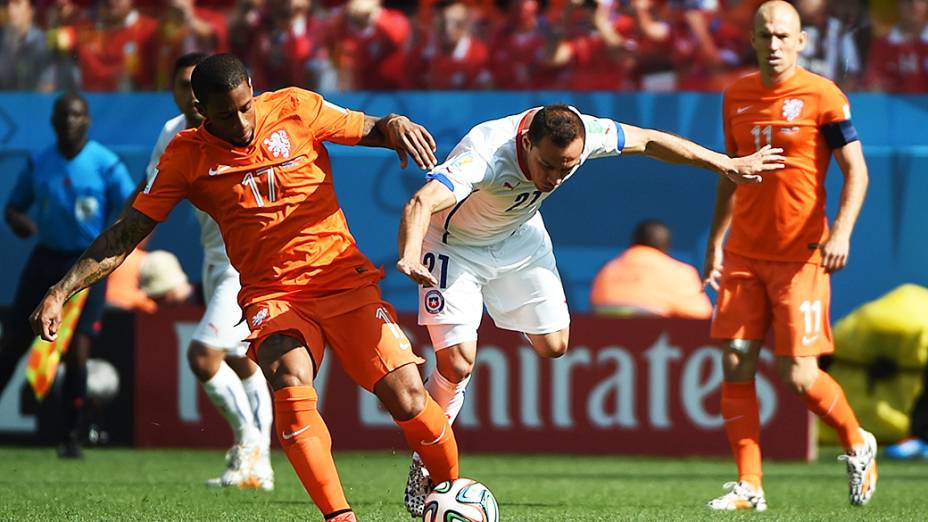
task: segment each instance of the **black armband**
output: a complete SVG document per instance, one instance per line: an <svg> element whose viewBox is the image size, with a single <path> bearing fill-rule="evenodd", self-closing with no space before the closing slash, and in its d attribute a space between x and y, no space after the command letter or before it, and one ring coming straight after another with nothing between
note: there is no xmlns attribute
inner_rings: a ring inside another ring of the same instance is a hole
<svg viewBox="0 0 928 522"><path fill-rule="evenodd" d="M821 126L821 131L828 145L832 149L838 149L848 144L859 140L858 134L850 119L842 121L830 123Z"/></svg>

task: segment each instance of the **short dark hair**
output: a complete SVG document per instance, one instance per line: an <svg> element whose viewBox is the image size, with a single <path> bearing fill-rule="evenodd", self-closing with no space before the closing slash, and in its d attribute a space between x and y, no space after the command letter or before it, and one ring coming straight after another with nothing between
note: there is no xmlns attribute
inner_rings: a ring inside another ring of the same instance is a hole
<svg viewBox="0 0 928 522"><path fill-rule="evenodd" d="M670 246L671 234L668 226L660 220L654 219L646 219L637 224L632 235L632 244L648 246L666 252Z"/></svg>
<svg viewBox="0 0 928 522"><path fill-rule="evenodd" d="M81 102L85 110L89 111L89 105L85 97L77 91L72 90L65 92L56 98L53 104L53 116L65 109L66 105L72 101L76 100Z"/></svg>
<svg viewBox="0 0 928 522"><path fill-rule="evenodd" d="M572 143L579 137L585 140L585 128L582 120L577 112L567 105L556 104L544 106L536 112L530 125L528 133L528 138L533 145L539 144L543 138L547 136L555 146L562 148L566 147Z"/></svg>
<svg viewBox="0 0 928 522"><path fill-rule="evenodd" d="M176 77L179 72L187 67L196 66L203 62L209 55L209 54L201 52L191 52L181 56L175 61L171 77L172 84L176 79Z"/></svg>
<svg viewBox="0 0 928 522"><path fill-rule="evenodd" d="M202 104L208 104L209 96L214 93L224 94L233 90L243 82L249 80L249 76L245 66L235 55L224 53L209 56L196 66L192 75L191 82L195 97Z"/></svg>

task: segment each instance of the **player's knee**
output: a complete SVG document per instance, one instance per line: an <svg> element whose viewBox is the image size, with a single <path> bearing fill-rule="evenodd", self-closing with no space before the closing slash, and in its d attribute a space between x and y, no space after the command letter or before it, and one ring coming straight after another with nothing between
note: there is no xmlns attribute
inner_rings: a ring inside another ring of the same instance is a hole
<svg viewBox="0 0 928 522"><path fill-rule="evenodd" d="M808 368L807 365L794 364L792 360L787 359L785 360L778 360L777 369L781 381L794 393L798 395L805 395L814 384L818 374L817 366L813 369Z"/></svg>
<svg viewBox="0 0 928 522"><path fill-rule="evenodd" d="M814 383L814 380L810 380L801 375L795 373L791 373L786 375L782 375L781 378L782 382L794 393L798 395L805 395Z"/></svg>
<svg viewBox="0 0 928 522"><path fill-rule="evenodd" d="M439 357L437 362L438 370L442 376L451 382L458 383L469 377L473 371L474 361L459 353L448 352L448 357Z"/></svg>
<svg viewBox="0 0 928 522"><path fill-rule="evenodd" d="M393 418L402 419L410 419L419 415L425 408L427 393L423 387L405 389L399 404L399 410Z"/></svg>
<svg viewBox="0 0 928 522"><path fill-rule="evenodd" d="M555 336L550 335L535 339L533 343L533 348L539 356L547 358L559 358L566 354L568 347L568 341L566 337L561 335Z"/></svg>
<svg viewBox="0 0 928 522"><path fill-rule="evenodd" d="M188 348L187 355L188 363L191 370L200 382L205 382L212 378L219 370L222 360L222 353L217 350L212 350L201 343L193 341Z"/></svg>
<svg viewBox="0 0 928 522"><path fill-rule="evenodd" d="M759 347L752 341L735 339L723 343L723 357L722 355L723 374L726 381L744 381L752 379L756 373L758 354L759 356Z"/></svg>
<svg viewBox="0 0 928 522"><path fill-rule="evenodd" d="M413 418L423 411L428 396L416 366L409 364L392 371L374 385L373 391L385 408L395 420L402 421L408 420Z"/></svg>
<svg viewBox="0 0 928 522"><path fill-rule="evenodd" d="M427 392L423 386L404 385L393 389L385 393L378 395L385 407L394 419L401 421L409 420L415 417L424 410L426 402Z"/></svg>
<svg viewBox="0 0 928 522"><path fill-rule="evenodd" d="M302 345L301 341L289 336L278 334L273 334L263 341L257 350L258 354L259 365L272 388L278 390L287 387L311 385L313 376L313 362L308 351Z"/></svg>

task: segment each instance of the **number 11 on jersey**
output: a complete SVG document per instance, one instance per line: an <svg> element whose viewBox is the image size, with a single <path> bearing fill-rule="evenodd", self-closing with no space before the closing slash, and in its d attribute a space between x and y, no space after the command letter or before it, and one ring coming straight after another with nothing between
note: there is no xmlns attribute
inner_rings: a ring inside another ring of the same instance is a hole
<svg viewBox="0 0 928 522"><path fill-rule="evenodd" d="M754 126L751 131L751 133L754 138L755 149L760 150L764 145L768 145L772 146L772 126L768 125L766 126ZM763 136L765 143L762 143L761 137Z"/></svg>

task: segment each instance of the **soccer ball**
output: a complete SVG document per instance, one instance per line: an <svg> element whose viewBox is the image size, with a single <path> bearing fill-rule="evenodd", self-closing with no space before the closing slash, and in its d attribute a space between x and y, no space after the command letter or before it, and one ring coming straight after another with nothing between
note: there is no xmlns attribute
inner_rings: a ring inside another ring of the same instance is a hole
<svg viewBox="0 0 928 522"><path fill-rule="evenodd" d="M102 359L89 359L86 364L87 372L87 391L88 397L95 400L99 403L107 403L119 394L120 382L119 375L115 367L107 361Z"/></svg>
<svg viewBox="0 0 928 522"><path fill-rule="evenodd" d="M436 486L432 492L426 497L423 516L423 522L499 522L499 513L497 503L493 495L486 486L470 479L460 478L455 480L443 482Z"/></svg>

